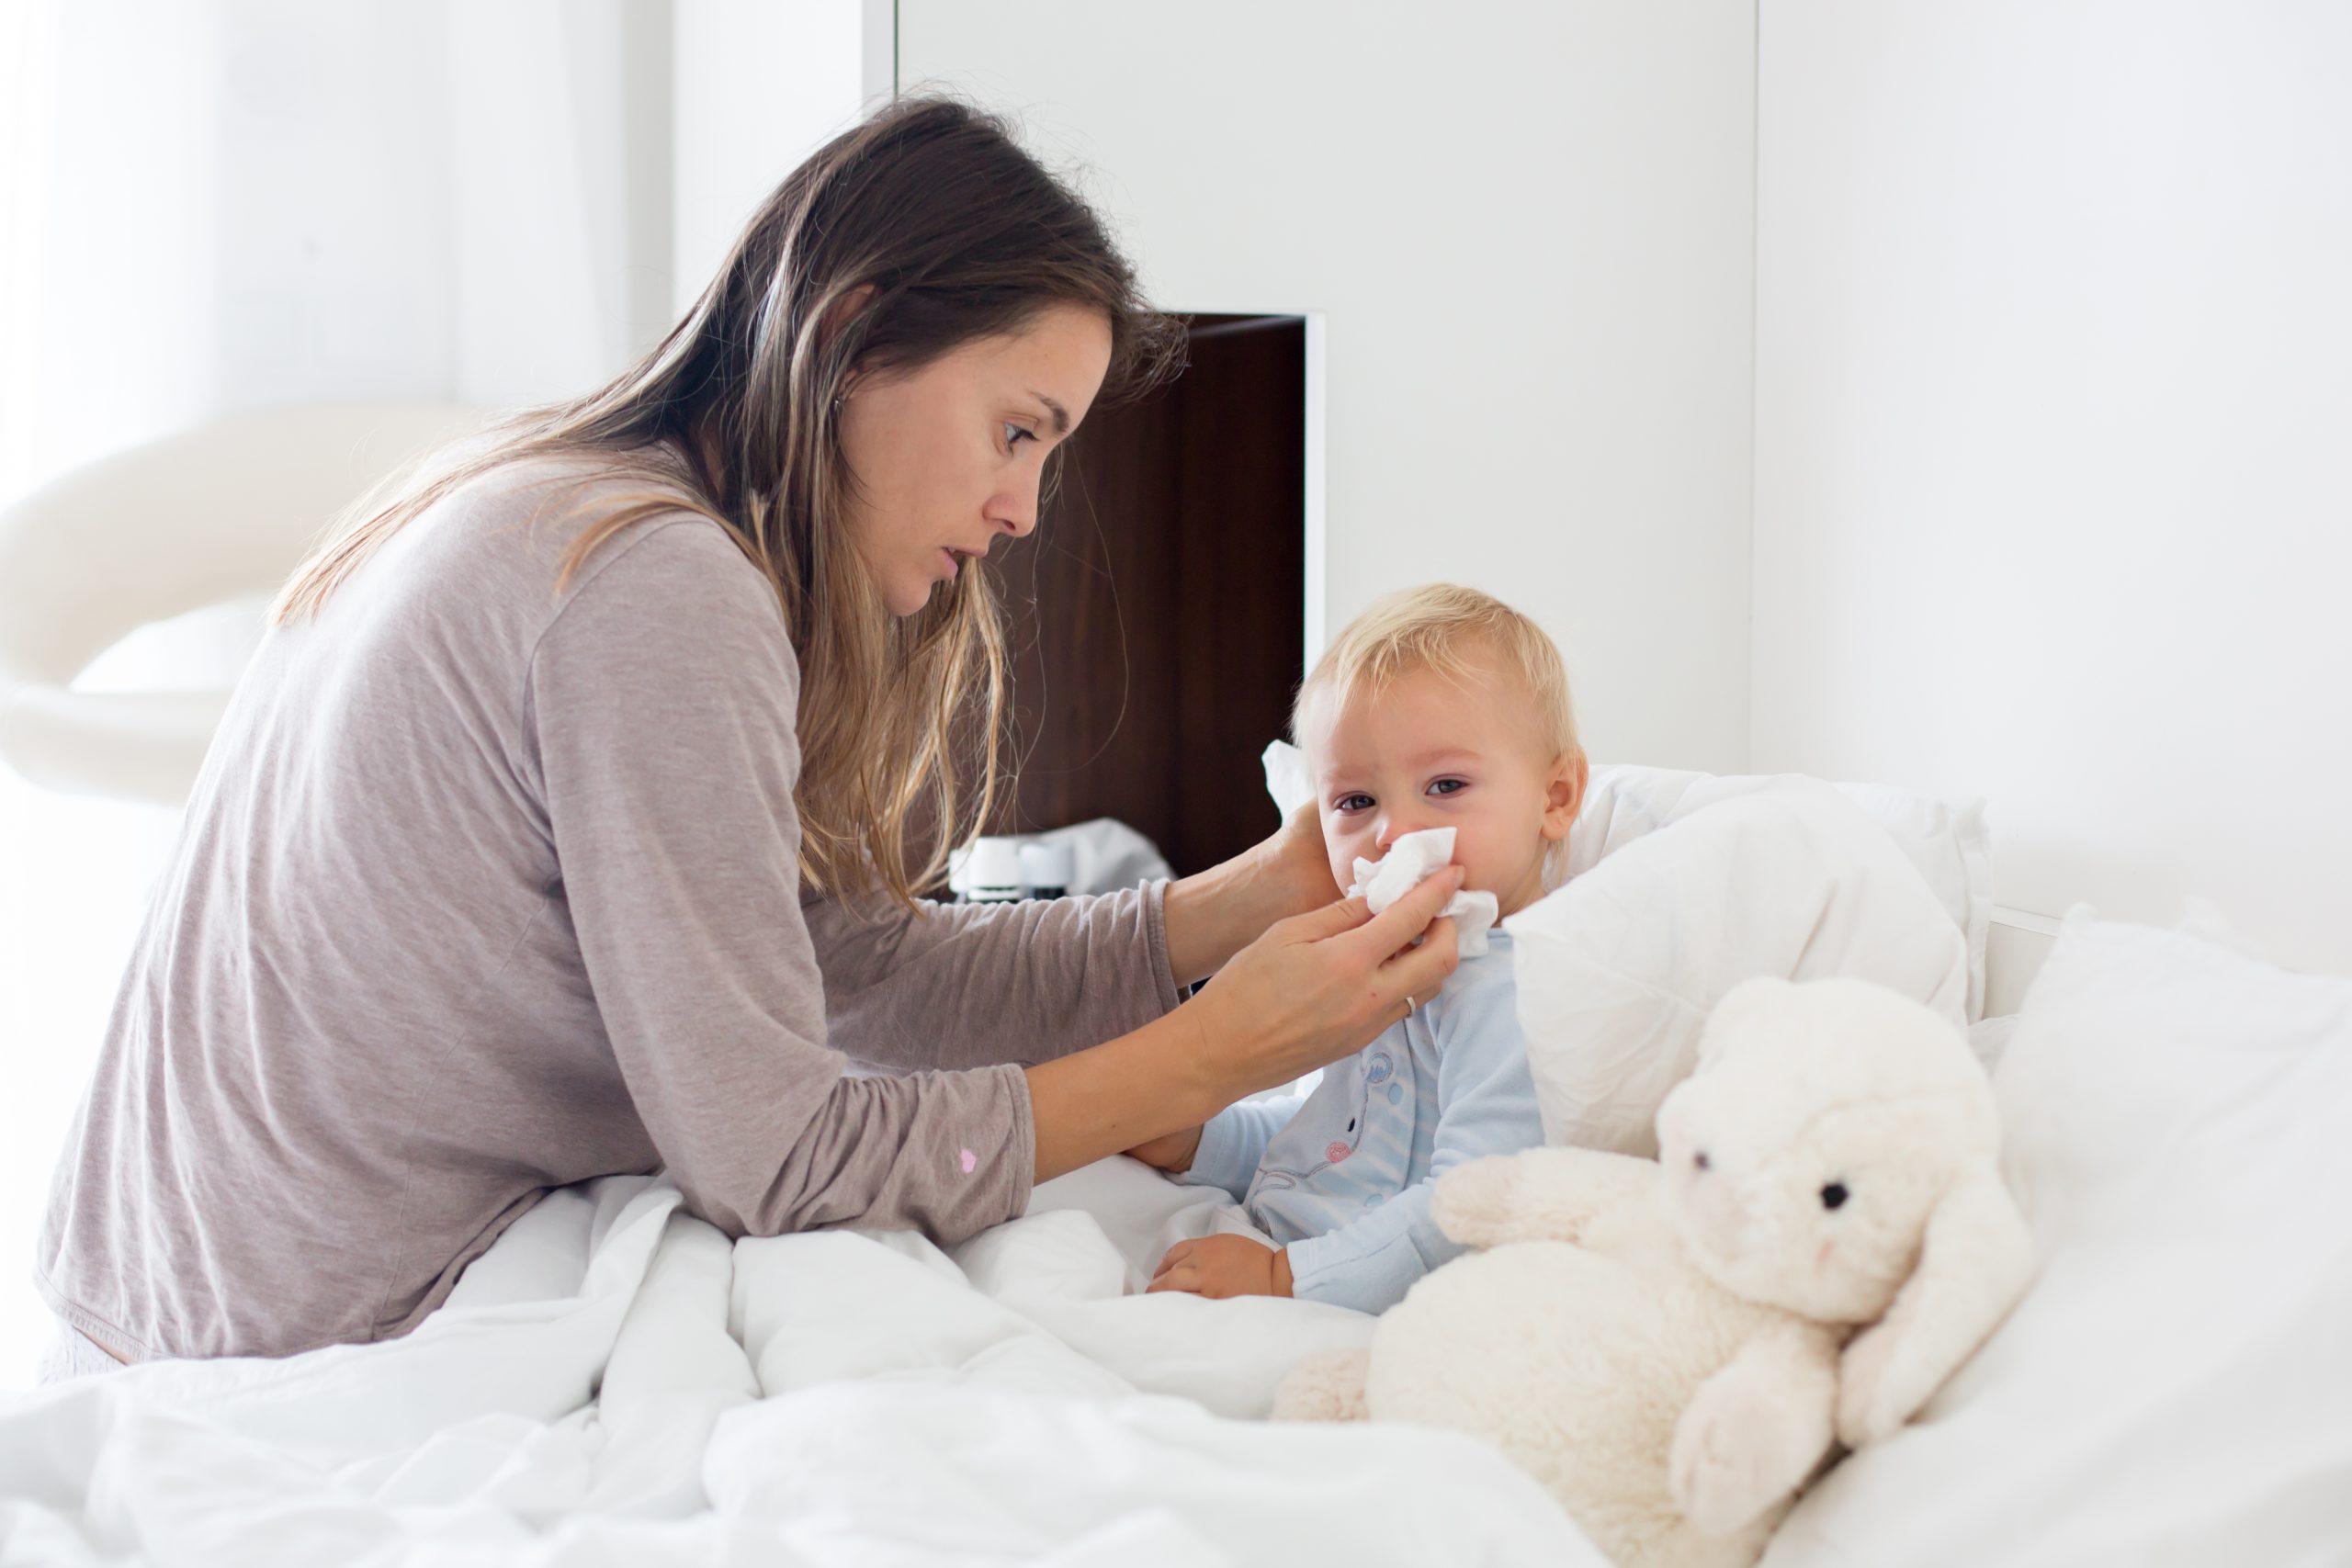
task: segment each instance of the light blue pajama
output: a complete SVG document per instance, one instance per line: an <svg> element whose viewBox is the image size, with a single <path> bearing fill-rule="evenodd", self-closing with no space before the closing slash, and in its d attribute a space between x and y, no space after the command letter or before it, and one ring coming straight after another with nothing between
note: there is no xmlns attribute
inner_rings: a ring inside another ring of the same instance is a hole
<svg viewBox="0 0 2352 1568"><path fill-rule="evenodd" d="M1498 930L1485 956L1463 962L1441 992L1357 1055L1330 1066L1310 1095L1274 1101L1244 1101L1210 1119L1184 1182L1223 1188L1241 1201L1254 1223L1289 1253L1294 1295L1376 1314L1396 1303L1422 1275L1467 1249L1443 1236L1430 1215L1432 1183L1442 1171L1479 1156L1518 1152L1543 1143L1543 1128L1515 1006L1510 937Z"/></svg>

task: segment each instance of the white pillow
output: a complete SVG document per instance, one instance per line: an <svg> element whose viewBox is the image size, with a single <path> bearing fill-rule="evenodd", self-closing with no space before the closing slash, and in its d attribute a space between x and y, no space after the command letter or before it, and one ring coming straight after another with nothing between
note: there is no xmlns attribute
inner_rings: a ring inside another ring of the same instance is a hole
<svg viewBox="0 0 2352 1568"><path fill-rule="evenodd" d="M1948 800L1876 784L1843 784L1834 786L1877 821L1912 862L1967 942L1969 982L1966 1018L1973 1022L1984 1013L1985 948L1994 902L1990 845L1981 798ZM1644 834L1722 801L1768 790L1813 784L1805 774L1724 775L1623 764L1595 766L1585 803L1570 836L1560 872L1570 877L1589 870L1606 855Z"/></svg>
<svg viewBox="0 0 2352 1568"><path fill-rule="evenodd" d="M1814 781L1782 778L1768 789L1715 789L1732 780L1692 784L1665 827L1641 832L1505 923L1512 938L1518 1009L1548 1140L1654 1157L1656 1110L1667 1092L1691 1071L1703 1017L1738 981L1762 974L1797 980L1843 975L1884 984L1962 1023L1968 993L1967 949L1961 931L1894 840L1838 789ZM1597 820L1604 836L1631 797L1611 793Z"/></svg>
<svg viewBox="0 0 2352 1568"><path fill-rule="evenodd" d="M1794 1512L1766 1561L1767 1568L1947 1563L2335 1563L2352 1542L2352 981L2294 976L2195 934L2091 920L2072 915L2032 985L1995 1077L2008 1145L2004 1168L2036 1234L2041 1278L2003 1327L1900 1436L1845 1461Z"/></svg>

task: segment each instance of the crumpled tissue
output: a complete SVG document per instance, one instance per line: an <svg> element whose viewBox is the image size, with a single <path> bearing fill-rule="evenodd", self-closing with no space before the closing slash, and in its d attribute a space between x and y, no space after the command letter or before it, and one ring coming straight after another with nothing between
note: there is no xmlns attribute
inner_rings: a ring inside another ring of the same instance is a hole
<svg viewBox="0 0 2352 1568"><path fill-rule="evenodd" d="M1457 829L1451 827L1404 834L1393 843L1387 855L1379 861L1355 860L1355 883L1348 889L1349 897L1364 897L1373 914L1379 915L1431 874L1452 862ZM1456 894L1439 913L1456 921L1457 951L1462 958L1478 957L1488 952L1487 933L1498 919L1498 900L1492 892L1465 890Z"/></svg>

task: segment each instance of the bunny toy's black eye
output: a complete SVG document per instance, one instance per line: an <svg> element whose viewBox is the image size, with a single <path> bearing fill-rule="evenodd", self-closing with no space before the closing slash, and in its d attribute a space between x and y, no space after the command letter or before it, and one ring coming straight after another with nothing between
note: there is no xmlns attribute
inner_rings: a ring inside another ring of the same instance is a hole
<svg viewBox="0 0 2352 1568"><path fill-rule="evenodd" d="M1695 1168L1702 1171L1710 1170L1712 1162L1707 1153L1703 1149L1694 1152L1692 1162Z"/></svg>
<svg viewBox="0 0 2352 1568"><path fill-rule="evenodd" d="M1848 1199L1849 1191L1842 1182L1831 1182L1822 1189L1819 1195L1825 1208L1834 1211L1842 1206Z"/></svg>

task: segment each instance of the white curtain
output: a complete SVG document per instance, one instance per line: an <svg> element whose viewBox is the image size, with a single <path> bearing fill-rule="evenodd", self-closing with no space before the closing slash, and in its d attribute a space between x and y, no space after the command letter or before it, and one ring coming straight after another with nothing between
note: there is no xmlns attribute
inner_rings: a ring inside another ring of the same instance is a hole
<svg viewBox="0 0 2352 1568"><path fill-rule="evenodd" d="M142 4L13 0L0 6L0 505L89 457L226 412L315 399L402 398L497 406L570 395L611 373L666 326L671 299L670 6L662 0L152 0ZM173 812L39 795L0 770L0 1389L27 1383L49 1322L27 1280L50 1173L91 1064L147 892L177 829ZM248 605L142 633L107 655L85 683L221 685L242 663L258 628Z"/></svg>

